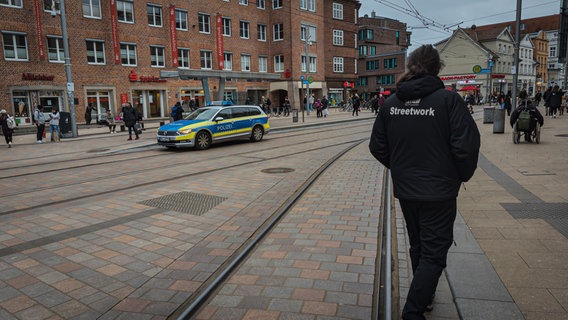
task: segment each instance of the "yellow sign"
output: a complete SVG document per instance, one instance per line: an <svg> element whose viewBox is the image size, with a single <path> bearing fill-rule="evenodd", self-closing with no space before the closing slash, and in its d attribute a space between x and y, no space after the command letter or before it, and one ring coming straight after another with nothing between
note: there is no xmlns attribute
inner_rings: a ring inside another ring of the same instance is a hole
<svg viewBox="0 0 568 320"><path fill-rule="evenodd" d="M475 65L474 67L473 65L472 71L477 74L478 73L480 73L482 69L483 68L479 65Z"/></svg>

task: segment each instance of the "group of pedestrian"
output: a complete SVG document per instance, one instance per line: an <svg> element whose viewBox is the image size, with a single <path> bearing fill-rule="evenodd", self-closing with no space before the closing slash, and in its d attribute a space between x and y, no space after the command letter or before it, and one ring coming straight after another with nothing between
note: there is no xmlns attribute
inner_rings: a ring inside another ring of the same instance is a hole
<svg viewBox="0 0 568 320"><path fill-rule="evenodd" d="M542 97L544 101L545 111L545 115L555 119L558 115L562 115L565 107L563 104L563 98L566 92L560 89L558 85L553 86L555 87L549 86L548 89L543 93Z"/></svg>
<svg viewBox="0 0 568 320"><path fill-rule="evenodd" d="M329 102L325 95L321 98L316 99L313 106L316 110L316 116L319 117L326 117L329 115L329 111L328 106L329 108Z"/></svg>
<svg viewBox="0 0 568 320"><path fill-rule="evenodd" d="M43 105L37 105L33 113L33 121L37 128L36 137L37 143L40 144L44 143L43 138L45 137L46 125L47 124L49 125L50 133L50 142L60 142L60 133L59 122L61 117L59 112L57 108L52 108L50 112L47 117L43 111Z"/></svg>

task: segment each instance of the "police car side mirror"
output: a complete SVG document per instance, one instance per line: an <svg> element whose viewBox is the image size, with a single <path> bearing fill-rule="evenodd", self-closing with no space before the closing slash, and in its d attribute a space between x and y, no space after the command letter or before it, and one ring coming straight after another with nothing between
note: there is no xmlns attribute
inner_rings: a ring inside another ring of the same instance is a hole
<svg viewBox="0 0 568 320"><path fill-rule="evenodd" d="M224 120L224 118L220 116L217 117L213 120L217 122Z"/></svg>

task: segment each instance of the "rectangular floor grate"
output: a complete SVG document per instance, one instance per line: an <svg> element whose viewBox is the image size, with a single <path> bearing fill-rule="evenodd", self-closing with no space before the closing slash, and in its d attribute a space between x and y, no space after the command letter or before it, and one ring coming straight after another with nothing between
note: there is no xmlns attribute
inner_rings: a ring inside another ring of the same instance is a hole
<svg viewBox="0 0 568 320"><path fill-rule="evenodd" d="M227 199L228 198L211 195L188 192L179 192L152 199L147 200L140 202L140 204L168 210L191 214L198 216L202 215Z"/></svg>

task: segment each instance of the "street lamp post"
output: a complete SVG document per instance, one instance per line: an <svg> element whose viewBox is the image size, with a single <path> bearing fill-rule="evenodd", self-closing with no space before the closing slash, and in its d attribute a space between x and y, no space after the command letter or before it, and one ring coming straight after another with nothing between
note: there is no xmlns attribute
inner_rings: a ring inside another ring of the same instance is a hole
<svg viewBox="0 0 568 320"><path fill-rule="evenodd" d="M306 37L305 41L306 53L305 62L306 60L306 104L305 108L308 115L310 114L310 108L309 110L310 104L310 97L309 76L309 40L311 36L308 28L306 28Z"/></svg>
<svg viewBox="0 0 568 320"><path fill-rule="evenodd" d="M60 4L60 17L62 32L63 41L66 79L67 83L67 91L71 122L72 132L72 137L77 137L78 135L76 121L76 116L74 104L74 84L72 81L71 64L70 62L69 45L67 29L65 7L65 0L52 0L53 4L58 3ZM55 14L55 5L53 5L52 10L53 10L52 14Z"/></svg>

